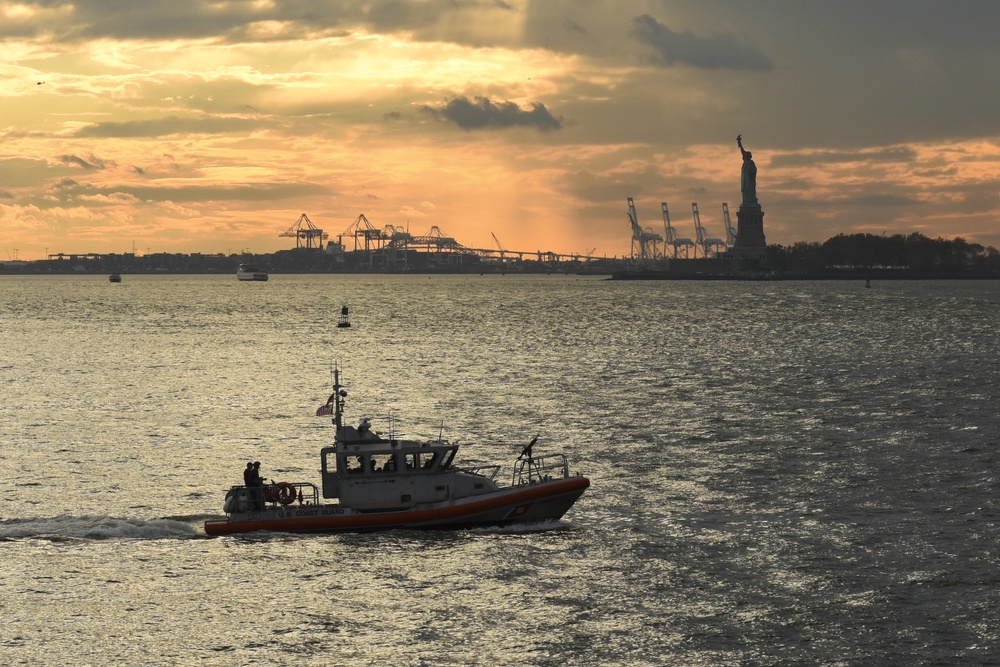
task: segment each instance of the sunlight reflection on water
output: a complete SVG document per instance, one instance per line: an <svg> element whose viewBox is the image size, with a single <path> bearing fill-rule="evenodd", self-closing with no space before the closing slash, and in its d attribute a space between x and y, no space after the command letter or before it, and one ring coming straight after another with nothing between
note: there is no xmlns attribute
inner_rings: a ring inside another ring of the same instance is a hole
<svg viewBox="0 0 1000 667"><path fill-rule="evenodd" d="M0 572L0 654L9 664L431 664L632 665L983 663L998 643L997 479L1000 283L882 283L869 290L852 283L621 283L571 276L275 276L266 284L239 284L229 276L126 276L118 286L96 276L3 278L0 455L12 482L1 493L0 540L7 560ZM459 438L464 463L509 463L536 433L541 448L567 449L573 469L589 476L594 485L553 530L203 538L199 524L220 510L223 489L236 482L246 460L262 460L266 477L317 479L317 450L330 440L329 422L310 416L328 394L331 362L344 367L351 415L395 416L406 435ZM342 303L351 304L352 329L333 328Z"/></svg>

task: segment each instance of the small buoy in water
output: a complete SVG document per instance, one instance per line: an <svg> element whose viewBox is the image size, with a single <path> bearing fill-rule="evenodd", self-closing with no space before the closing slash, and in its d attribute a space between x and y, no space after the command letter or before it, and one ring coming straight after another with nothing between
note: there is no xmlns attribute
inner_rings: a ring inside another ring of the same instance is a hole
<svg viewBox="0 0 1000 667"><path fill-rule="evenodd" d="M866 282L865 287L867 288L871 288L871 283L870 279L866 279Z"/></svg>
<svg viewBox="0 0 1000 667"><path fill-rule="evenodd" d="M340 320L338 323L338 328L347 328L351 326L348 318L349 312L348 306L344 305L341 310Z"/></svg>

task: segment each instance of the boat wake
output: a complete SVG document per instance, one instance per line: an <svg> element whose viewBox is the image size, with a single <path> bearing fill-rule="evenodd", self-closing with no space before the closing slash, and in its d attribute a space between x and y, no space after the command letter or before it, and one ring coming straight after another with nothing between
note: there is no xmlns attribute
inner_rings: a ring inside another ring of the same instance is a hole
<svg viewBox="0 0 1000 667"><path fill-rule="evenodd" d="M534 522L507 525L503 526L480 526L467 528L464 532L475 533L499 533L506 534L529 533L568 530L573 528L572 524L558 519L550 519Z"/></svg>
<svg viewBox="0 0 1000 667"><path fill-rule="evenodd" d="M0 541L28 539L38 539L56 542L71 541L114 540L124 539L131 540L189 539L204 537L195 522L203 517L177 517L146 520L131 518L127 519L103 516L58 516L60 517L0 520Z"/></svg>

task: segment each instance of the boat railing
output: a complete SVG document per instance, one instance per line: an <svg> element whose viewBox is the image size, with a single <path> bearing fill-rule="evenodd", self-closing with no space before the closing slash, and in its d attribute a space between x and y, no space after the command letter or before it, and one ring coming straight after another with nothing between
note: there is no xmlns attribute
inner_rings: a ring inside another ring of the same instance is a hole
<svg viewBox="0 0 1000 667"><path fill-rule="evenodd" d="M543 482L555 478L569 478L568 461L565 454L553 454L543 457L520 458L515 463L512 481L512 486L518 486Z"/></svg>
<svg viewBox="0 0 1000 667"><path fill-rule="evenodd" d="M265 500L270 495L269 502L273 505L289 505L293 504L306 505L315 505L319 504L319 492L317 486L311 483L305 482L279 482L265 485ZM292 500L287 500L287 492L282 492L283 487L291 487ZM266 493L270 489L270 494Z"/></svg>
<svg viewBox="0 0 1000 667"><path fill-rule="evenodd" d="M463 472L488 478L489 480L494 481L500 470L500 465L494 465L492 466L481 466L473 468L461 468L460 470Z"/></svg>
<svg viewBox="0 0 1000 667"><path fill-rule="evenodd" d="M304 482L273 482L265 484L260 487L248 487L244 485L233 485L227 494L227 500L232 496L235 502L232 506L233 511L246 511L252 508L256 501L263 507L275 508L292 505L319 505L319 491L315 484Z"/></svg>

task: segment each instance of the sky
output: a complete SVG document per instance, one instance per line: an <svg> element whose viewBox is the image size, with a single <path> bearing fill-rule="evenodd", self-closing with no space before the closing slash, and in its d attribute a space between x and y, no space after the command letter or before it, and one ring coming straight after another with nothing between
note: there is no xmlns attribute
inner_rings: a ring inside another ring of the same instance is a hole
<svg viewBox="0 0 1000 667"><path fill-rule="evenodd" d="M0 259L39 259L53 253L268 253L296 246L294 238L282 237L304 214L334 240L362 215L375 227L395 226L421 236L435 226L467 247L623 256L631 249L626 197L634 197L640 225L662 233L661 201L681 235L693 237L692 201L711 236L725 237L721 205L728 202L734 225L741 196L738 133L758 166L757 189L768 243L821 242L840 233L921 234L1000 247L1000 6L995 0L398 0L0 0Z"/></svg>

